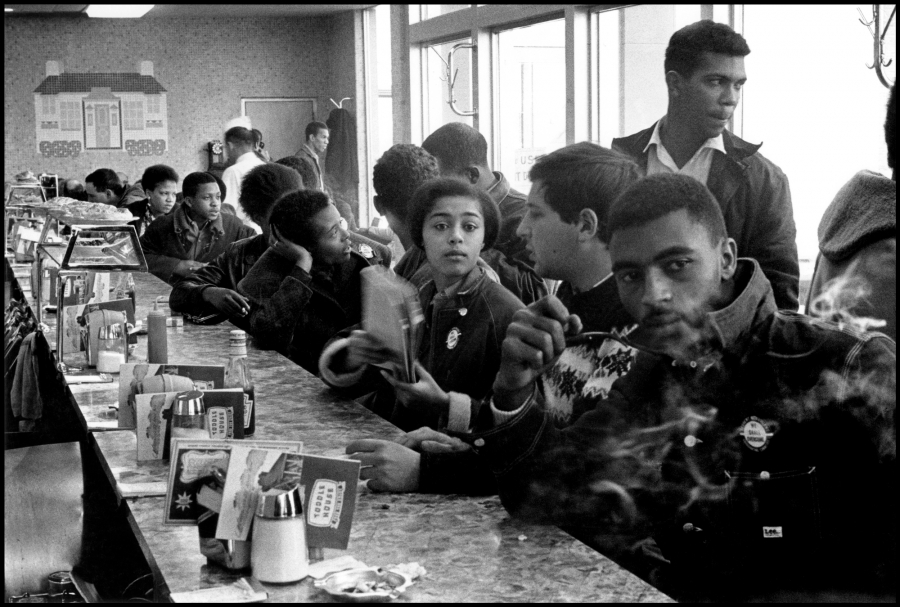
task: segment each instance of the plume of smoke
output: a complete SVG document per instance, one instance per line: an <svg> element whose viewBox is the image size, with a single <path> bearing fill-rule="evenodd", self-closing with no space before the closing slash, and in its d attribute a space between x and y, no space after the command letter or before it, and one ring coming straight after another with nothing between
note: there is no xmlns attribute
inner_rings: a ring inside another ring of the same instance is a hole
<svg viewBox="0 0 900 607"><path fill-rule="evenodd" d="M868 299L871 293L871 287L865 279L854 271L858 262L854 262L845 272L826 283L822 292L811 302L810 309L812 315L835 322L841 326L847 326L860 331L865 331L883 327L887 324L885 320L858 315L853 311L858 311L861 307L870 305Z"/></svg>

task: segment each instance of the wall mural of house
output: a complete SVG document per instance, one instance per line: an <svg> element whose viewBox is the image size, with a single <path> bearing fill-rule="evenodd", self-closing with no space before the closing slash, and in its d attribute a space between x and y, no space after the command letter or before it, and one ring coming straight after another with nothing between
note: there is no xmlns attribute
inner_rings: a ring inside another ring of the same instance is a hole
<svg viewBox="0 0 900 607"><path fill-rule="evenodd" d="M34 92L37 151L45 157L75 157L84 151L99 150L122 150L133 156L162 155L168 144L167 92L154 77L152 61L141 61L138 73L63 73L58 61L47 61L46 76Z"/></svg>

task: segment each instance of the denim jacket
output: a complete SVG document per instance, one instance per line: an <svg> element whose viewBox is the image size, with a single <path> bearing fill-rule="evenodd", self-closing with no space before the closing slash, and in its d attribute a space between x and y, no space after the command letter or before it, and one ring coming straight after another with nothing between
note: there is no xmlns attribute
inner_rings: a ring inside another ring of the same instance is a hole
<svg viewBox="0 0 900 607"><path fill-rule="evenodd" d="M894 579L896 498L895 343L881 333L863 333L792 312L776 311L770 285L755 260L741 259L736 277L738 296L728 307L708 315L719 345L717 358L693 364L677 364L669 357L640 351L629 373L615 383L608 397L566 429L559 431L541 411L536 393L514 419L486 431L461 435L493 467L504 505L514 513L567 525L568 530L677 597L731 598L792 585L807 588L865 586Z"/></svg>

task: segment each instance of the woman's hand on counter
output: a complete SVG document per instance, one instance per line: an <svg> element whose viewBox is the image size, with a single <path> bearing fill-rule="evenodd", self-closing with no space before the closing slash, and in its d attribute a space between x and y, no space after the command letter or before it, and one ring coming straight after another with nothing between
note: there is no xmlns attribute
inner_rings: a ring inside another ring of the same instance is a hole
<svg viewBox="0 0 900 607"><path fill-rule="evenodd" d="M420 454L395 442L377 439L362 439L351 442L346 448L346 453L351 454L351 458L361 462L360 478L368 481L369 489L380 492L412 492L417 490L419 486L420 462L421 458Z"/></svg>
<svg viewBox="0 0 900 607"><path fill-rule="evenodd" d="M424 452L440 453L462 451L470 450L471 448L468 444L457 438L448 435L426 426L411 432L407 433L395 441L401 445L417 451Z"/></svg>
<svg viewBox="0 0 900 607"><path fill-rule="evenodd" d="M245 316L249 311L250 306L248 301L238 293L229 289L217 287L212 287L205 289L202 293L203 299L221 312L232 315Z"/></svg>

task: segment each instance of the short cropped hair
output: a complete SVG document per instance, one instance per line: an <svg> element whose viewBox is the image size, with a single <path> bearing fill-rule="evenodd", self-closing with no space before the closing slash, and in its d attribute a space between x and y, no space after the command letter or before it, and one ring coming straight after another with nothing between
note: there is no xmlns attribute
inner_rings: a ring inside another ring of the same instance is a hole
<svg viewBox="0 0 900 607"><path fill-rule="evenodd" d="M122 196L126 188L115 171L107 168L102 168L96 170L87 176L85 180L87 183L91 183L98 192L102 192L108 189L112 191L116 196Z"/></svg>
<svg viewBox="0 0 900 607"><path fill-rule="evenodd" d="M212 174L205 172L194 172L185 177L182 186L182 193L185 198L191 197L192 198L196 195L201 185L210 183L217 184L217 180Z"/></svg>
<svg viewBox="0 0 900 607"><path fill-rule="evenodd" d="M87 201L87 194L83 184L76 179L65 179L62 183L60 196L67 197L82 201Z"/></svg>
<svg viewBox="0 0 900 607"><path fill-rule="evenodd" d="M693 220L706 228L713 244L728 236L721 208L712 194L705 185L693 178L685 175L664 173L650 176L640 179L630 186L616 199L611 208L607 228L607 243L618 230L641 226L674 212L684 209Z"/></svg>
<svg viewBox="0 0 900 607"><path fill-rule="evenodd" d="M275 163L267 163L253 168L245 175L241 183L241 189L239 199L239 204L252 221L259 223L264 220L276 201L283 195L289 192L303 188L303 182L298 172L285 166Z"/></svg>
<svg viewBox="0 0 900 607"><path fill-rule="evenodd" d="M409 226L410 234L415 245L424 249L423 232L425 221L439 199L456 196L470 198L479 202L484 220L484 250L491 248L496 241L498 235L500 223L500 213L497 205L488 194L461 180L452 178L438 178L426 182L415 191L409 206Z"/></svg>
<svg viewBox="0 0 900 607"><path fill-rule="evenodd" d="M303 189L309 189L320 190L319 179L311 162L305 159L294 156L288 156L277 161L278 164L291 168L298 172L303 180Z"/></svg>
<svg viewBox="0 0 900 607"><path fill-rule="evenodd" d="M301 190L288 193L280 197L274 205L269 221L270 225L275 227L281 236L294 243L302 246L312 251L318 236L312 221L315 216L330 205L331 201L327 194L314 190Z"/></svg>
<svg viewBox="0 0 900 607"><path fill-rule="evenodd" d="M320 130L329 130L329 127L325 123L318 121L312 121L306 125L305 132L305 141L308 141L310 136L317 136Z"/></svg>
<svg viewBox="0 0 900 607"><path fill-rule="evenodd" d="M664 68L665 72L674 71L686 78L690 78L700 63L705 52L744 57L751 52L746 40L728 25L705 19L686 26L675 32L671 37L665 53Z"/></svg>
<svg viewBox="0 0 900 607"><path fill-rule="evenodd" d="M166 165L159 164L148 167L144 172L141 178L141 186L146 190L154 191L157 186L166 181L171 181L177 184L179 177L177 173L173 168Z"/></svg>
<svg viewBox="0 0 900 607"><path fill-rule="evenodd" d="M254 140L251 130L241 126L236 126L226 130L225 137L226 143L243 144L252 147Z"/></svg>
<svg viewBox="0 0 900 607"><path fill-rule="evenodd" d="M253 140L253 145L258 145L262 142L263 136L260 130L254 128L250 130Z"/></svg>
<svg viewBox="0 0 900 607"><path fill-rule="evenodd" d="M586 208L595 212L599 222L598 237L602 240L605 234L605 227L612 204L623 191L640 178L639 166L628 155L588 142L581 142L560 149L538 158L529 172L529 178L533 183L540 182L546 204L559 214L564 222L572 224L577 222L581 211Z"/></svg>
<svg viewBox="0 0 900 607"><path fill-rule="evenodd" d="M395 144L384 153L374 166L373 173L373 185L377 197L375 201L376 210L383 215L389 211L405 224L408 214L411 200L416 190L425 182L440 176L435 158L423 148L412 144Z"/></svg>
<svg viewBox="0 0 900 607"><path fill-rule="evenodd" d="M470 166L488 167L487 156L487 143L483 135L475 129L462 123L454 122L442 126L429 135L421 146L440 161L443 173L458 173Z"/></svg>
<svg viewBox="0 0 900 607"><path fill-rule="evenodd" d="M896 138L895 127L896 110L895 95L896 84L891 86L887 108L887 115L884 127L887 146L888 148L888 164L891 169L895 169L894 158L894 147Z"/></svg>

